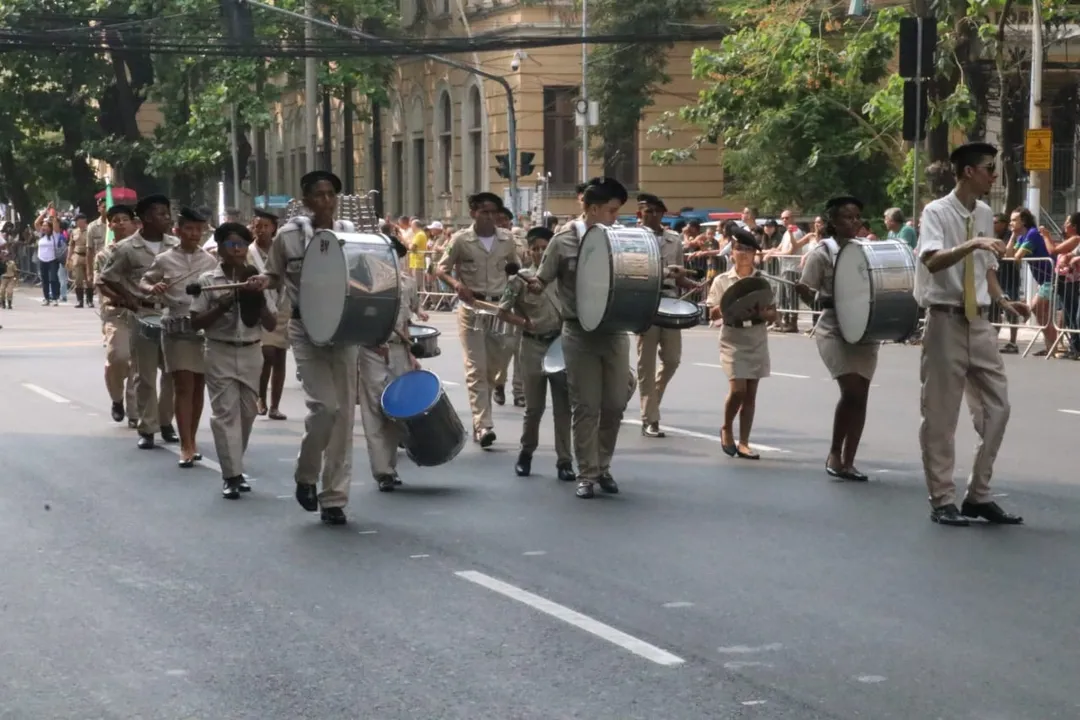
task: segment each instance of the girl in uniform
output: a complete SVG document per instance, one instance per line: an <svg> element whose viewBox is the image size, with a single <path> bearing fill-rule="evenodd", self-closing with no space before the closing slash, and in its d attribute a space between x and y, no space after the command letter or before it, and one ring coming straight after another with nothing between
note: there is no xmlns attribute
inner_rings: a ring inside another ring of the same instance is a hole
<svg viewBox="0 0 1080 720"><path fill-rule="evenodd" d="M855 344L847 343L842 337L833 302L834 266L840 250L857 236L862 227L862 202L854 197L844 196L830 199L825 207L826 238L807 255L801 279L796 289L802 300L808 304L819 302L823 310L814 332L819 353L826 367L839 386L840 398L835 409L831 447L825 465L826 473L834 478L863 482L869 479L855 468L855 457L864 427L870 385L876 369L879 343Z"/></svg>
<svg viewBox="0 0 1080 720"><path fill-rule="evenodd" d="M752 320L729 321L722 316L721 300L726 290L740 280L761 274L754 267L755 255L761 248L754 235L741 229L733 229L732 234L732 269L715 276L706 300L713 326L722 323L720 338L721 364L729 380L729 389L724 408L724 421L721 431L721 447L727 456L755 460L760 457L749 445L759 380L770 375L770 361L768 347L768 324L776 320L776 308L774 304L761 308ZM740 419L739 438L736 444L733 427L736 416Z"/></svg>

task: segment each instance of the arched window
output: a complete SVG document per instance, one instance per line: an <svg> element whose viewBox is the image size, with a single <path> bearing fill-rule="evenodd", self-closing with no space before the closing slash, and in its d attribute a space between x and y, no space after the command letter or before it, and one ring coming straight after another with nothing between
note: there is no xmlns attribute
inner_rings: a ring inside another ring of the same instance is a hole
<svg viewBox="0 0 1080 720"><path fill-rule="evenodd" d="M485 159L483 149L483 124L484 108L479 86L473 85L468 89L465 115L466 127L466 159L465 166L468 171L464 180L464 185L468 195L483 190Z"/></svg>
<svg viewBox="0 0 1080 720"><path fill-rule="evenodd" d="M452 185L452 159L453 155L452 132L452 104L449 92L445 90L440 97L437 114L438 150L439 159L437 189L438 194L450 193Z"/></svg>

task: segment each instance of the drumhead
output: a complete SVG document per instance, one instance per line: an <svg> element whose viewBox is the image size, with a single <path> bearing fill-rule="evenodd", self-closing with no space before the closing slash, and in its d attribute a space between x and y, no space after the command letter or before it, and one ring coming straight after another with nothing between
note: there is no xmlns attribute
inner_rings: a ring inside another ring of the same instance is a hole
<svg viewBox="0 0 1080 720"><path fill-rule="evenodd" d="M304 329L313 342L323 344L331 342L338 330L343 315L348 294L348 269L343 249L337 237L333 232L323 230L316 232L306 248L302 267L299 294L299 302Z"/></svg>
<svg viewBox="0 0 1080 720"><path fill-rule="evenodd" d="M423 325L409 325L409 332L410 338L418 339L436 337L442 333L437 328Z"/></svg>
<svg viewBox="0 0 1080 720"><path fill-rule="evenodd" d="M552 375L564 372L566 368L561 337L553 341L546 352L542 362L542 370L545 375Z"/></svg>
<svg viewBox="0 0 1080 720"><path fill-rule="evenodd" d="M613 267L611 249L606 226L595 225L588 229L580 243L576 271L576 293L578 320L584 330L593 331L601 324L607 311L611 291Z"/></svg>
<svg viewBox="0 0 1080 720"><path fill-rule="evenodd" d="M429 411L438 401L442 393L441 380L433 373L426 370L413 370L394 379L384 390L381 399L381 403L384 413L390 418L404 420L421 415Z"/></svg>
<svg viewBox="0 0 1080 720"><path fill-rule="evenodd" d="M698 306L690 302L674 298L666 298L661 298L658 308L657 314L671 317L682 318L689 318L699 316L699 310Z"/></svg>
<svg viewBox="0 0 1080 720"><path fill-rule="evenodd" d="M163 321L163 316L159 315L145 315L139 317L139 322L146 325L161 328Z"/></svg>
<svg viewBox="0 0 1080 720"><path fill-rule="evenodd" d="M850 343L858 343L863 339L869 323L872 309L871 305L872 285L869 261L860 241L851 241L840 250L835 264L833 298L837 319L843 339Z"/></svg>

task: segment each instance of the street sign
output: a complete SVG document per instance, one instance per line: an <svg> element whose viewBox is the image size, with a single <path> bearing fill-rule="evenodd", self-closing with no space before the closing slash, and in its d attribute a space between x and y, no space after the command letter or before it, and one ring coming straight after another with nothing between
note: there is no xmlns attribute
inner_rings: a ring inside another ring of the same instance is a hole
<svg viewBox="0 0 1080 720"><path fill-rule="evenodd" d="M1052 166L1052 130L1044 129L1029 129L1026 133L1024 160L1024 166L1027 171L1050 171Z"/></svg>

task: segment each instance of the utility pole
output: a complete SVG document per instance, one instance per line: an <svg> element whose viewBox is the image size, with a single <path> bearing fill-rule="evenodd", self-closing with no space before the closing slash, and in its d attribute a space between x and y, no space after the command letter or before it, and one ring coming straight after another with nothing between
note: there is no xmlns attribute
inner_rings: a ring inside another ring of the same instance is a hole
<svg viewBox="0 0 1080 720"><path fill-rule="evenodd" d="M1029 129L1037 130L1042 128L1043 45L1043 24L1041 8L1041 0L1032 0L1031 33L1032 37L1029 118ZM1028 175L1027 208L1033 215L1038 227L1041 211L1041 198L1040 175L1039 171L1031 170Z"/></svg>
<svg viewBox="0 0 1080 720"><path fill-rule="evenodd" d="M923 53L923 42L924 18L920 16L916 20L917 24L917 44L915 88L916 92L915 111L916 124L915 137L912 147L913 186L912 193L912 217L916 222L920 216L920 183L919 160L923 131L922 115Z"/></svg>
<svg viewBox="0 0 1080 720"><path fill-rule="evenodd" d="M586 40L587 34L587 12L588 0L582 0L581 31L582 42L581 47L582 68L581 99L578 110L582 109L581 154L581 182L587 182L589 178L589 121L590 117L587 86L587 71L588 57Z"/></svg>
<svg viewBox="0 0 1080 720"><path fill-rule="evenodd" d="M317 80L317 62L315 56L308 56L305 61L305 110L307 137L307 149L306 156L308 167L299 168L302 175L317 165L318 137L317 99L318 95ZM311 50L315 45L315 4L314 0L305 0L305 15L308 20L305 25L305 47Z"/></svg>

